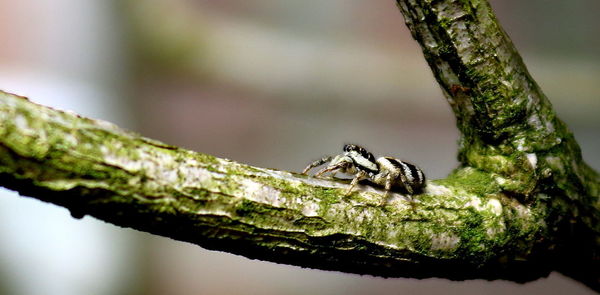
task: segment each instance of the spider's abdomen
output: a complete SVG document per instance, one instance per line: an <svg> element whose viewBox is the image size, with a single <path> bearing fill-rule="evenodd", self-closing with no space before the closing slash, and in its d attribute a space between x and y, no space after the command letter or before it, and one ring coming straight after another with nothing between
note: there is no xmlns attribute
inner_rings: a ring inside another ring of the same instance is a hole
<svg viewBox="0 0 600 295"><path fill-rule="evenodd" d="M413 193L420 192L424 186L426 181L425 176L421 169L411 163L405 162L395 158L389 157L383 157L377 160L382 169L393 176L392 188L403 188Z"/></svg>

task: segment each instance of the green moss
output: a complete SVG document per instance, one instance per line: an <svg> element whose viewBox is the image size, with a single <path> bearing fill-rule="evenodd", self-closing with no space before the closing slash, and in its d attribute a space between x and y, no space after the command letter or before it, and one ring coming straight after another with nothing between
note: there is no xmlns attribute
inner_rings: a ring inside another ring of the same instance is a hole
<svg viewBox="0 0 600 295"><path fill-rule="evenodd" d="M474 9L478 8L479 2L478 0L459 0L458 2L462 4L463 10L470 15L474 15Z"/></svg>
<svg viewBox="0 0 600 295"><path fill-rule="evenodd" d="M474 168L467 167L465 168L460 168L454 171L447 178L437 181L437 183L450 187L459 187L469 193L472 193L478 196L484 196L490 194L495 194L500 191L500 187L498 184L490 174Z"/></svg>
<svg viewBox="0 0 600 295"><path fill-rule="evenodd" d="M282 198L296 198L299 196L314 196L318 201L318 214L322 214L329 209L332 204L339 203L341 199L345 197L342 189L322 187L316 187L301 183L290 182L279 178L269 177L256 177L256 180L269 187L276 188L280 193Z"/></svg>
<svg viewBox="0 0 600 295"><path fill-rule="evenodd" d="M467 255L477 257L480 259L479 255L482 251L484 249L486 240L483 218L482 214L472 209L470 209L468 214L463 215L461 220L463 221L461 228L457 232L462 240L458 251L461 255Z"/></svg>
<svg viewBox="0 0 600 295"><path fill-rule="evenodd" d="M294 221L293 224L298 227L304 228L309 233L326 229L330 227L330 224L323 219L319 217L303 217Z"/></svg>
<svg viewBox="0 0 600 295"><path fill-rule="evenodd" d="M255 202L244 199L237 203L237 204L234 209L234 211L238 216L257 215L263 214L265 213L269 213L269 211L274 209L276 208L268 208Z"/></svg>
<svg viewBox="0 0 600 295"><path fill-rule="evenodd" d="M447 31L452 23L452 20L445 17L441 17L443 18L438 19L438 23L440 27ZM443 48L448 48L449 46L443 44L439 46L440 54L441 55L443 55Z"/></svg>

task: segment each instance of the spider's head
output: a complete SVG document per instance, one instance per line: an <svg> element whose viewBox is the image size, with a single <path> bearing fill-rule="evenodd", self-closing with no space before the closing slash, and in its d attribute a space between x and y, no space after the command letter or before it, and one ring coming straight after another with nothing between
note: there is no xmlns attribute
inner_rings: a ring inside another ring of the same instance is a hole
<svg viewBox="0 0 600 295"><path fill-rule="evenodd" d="M369 152L365 149L357 145L351 144L345 144L344 147L344 153L341 155L350 158L355 169L364 171L370 174L375 174L379 171L379 167L374 156Z"/></svg>

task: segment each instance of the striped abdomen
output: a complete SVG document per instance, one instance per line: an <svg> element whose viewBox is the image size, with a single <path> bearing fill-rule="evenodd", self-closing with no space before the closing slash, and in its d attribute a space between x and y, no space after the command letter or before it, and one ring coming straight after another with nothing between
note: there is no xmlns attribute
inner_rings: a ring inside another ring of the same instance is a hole
<svg viewBox="0 0 600 295"><path fill-rule="evenodd" d="M403 188L412 193L420 192L424 186L426 181L425 176L421 169L414 165L391 157L385 157L378 159L380 165L386 172L396 177L392 181L392 188L396 187Z"/></svg>

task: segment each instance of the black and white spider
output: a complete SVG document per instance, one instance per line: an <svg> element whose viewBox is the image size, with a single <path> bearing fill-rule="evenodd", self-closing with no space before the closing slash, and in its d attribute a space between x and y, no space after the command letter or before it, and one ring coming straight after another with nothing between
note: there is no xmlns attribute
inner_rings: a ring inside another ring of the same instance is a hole
<svg viewBox="0 0 600 295"><path fill-rule="evenodd" d="M385 188L384 201L390 190L395 190L408 193L412 195L421 192L425 184L425 176L421 169L410 163L391 157L381 157L377 159L369 152L365 149L357 145L351 144L346 144L343 149L343 153L335 156L327 156L313 162L304 169L303 174L307 174L312 169L328 162L328 165L316 173L314 177L319 177L326 173L330 173L333 178L337 172L349 174L354 176L349 189L346 194L350 194L358 182L365 179L374 184Z"/></svg>

